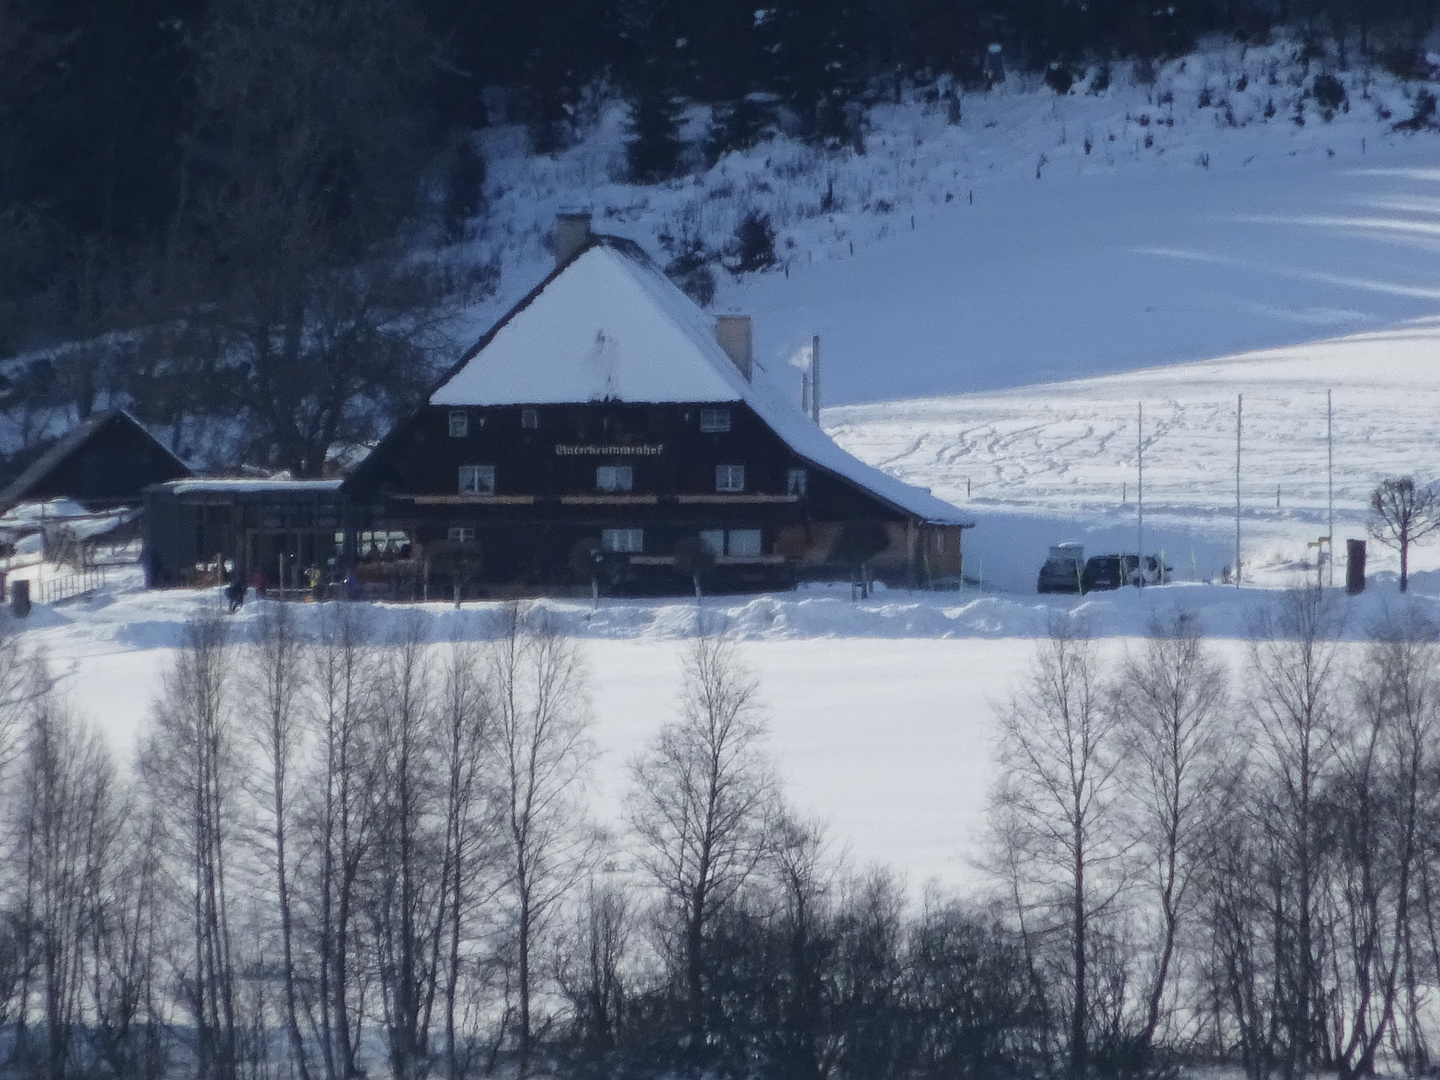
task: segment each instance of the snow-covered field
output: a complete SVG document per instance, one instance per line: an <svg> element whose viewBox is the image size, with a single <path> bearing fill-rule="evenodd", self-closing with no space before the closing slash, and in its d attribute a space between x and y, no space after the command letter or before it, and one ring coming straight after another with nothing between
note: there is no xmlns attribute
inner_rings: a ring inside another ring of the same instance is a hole
<svg viewBox="0 0 1440 1080"><path fill-rule="evenodd" d="M854 604L845 591L820 589L780 596L709 599L705 610L722 617L742 640L741 657L758 678L770 723L769 744L794 805L828 822L834 839L855 864L882 863L903 871L916 889L930 879L961 886L975 883L990 776L994 709L1026 670L1035 640L1057 615L1077 611L1103 635L1108 656L1118 662L1154 620L1181 608L1200 614L1222 655L1239 665L1250 613L1275 595L1269 589L1179 585L1070 599L981 593L935 594L883 591L869 601ZM36 608L23 629L27 642L47 651L72 706L101 726L122 758L129 758L187 620L205 604L219 604L219 590L146 593L133 573L102 595ZM593 613L588 604L546 601L551 616L578 639L590 671L599 758L595 772L594 807L600 819L615 823L627 780L626 763L674 710L685 637L696 624L694 601L604 601ZM486 605L427 605L435 641L485 637L489 625ZM1395 599L1393 590L1376 589L1350 604L1349 633L1358 639ZM242 636L256 615L254 602L233 619L234 632ZM376 611L380 632L403 608L383 607ZM1417 595L1412 601L1440 616L1440 599ZM302 618L316 618L321 609L305 604Z"/></svg>
<svg viewBox="0 0 1440 1080"><path fill-rule="evenodd" d="M1440 408L1440 135L1394 132L1418 91L1378 72L1341 71L1351 106L1326 122L1308 95L1315 77L1284 43L1260 50L1227 45L1167 66L1152 85L1135 83L1122 65L1109 89L1059 98L1016 79L988 95L965 97L958 127L917 87L873 116L865 155L829 155L782 140L672 185L640 189L617 181L622 117L606 109L576 147L552 159L524 157L513 128L488 133L490 215L471 247L502 270L500 293L467 316L474 336L540 277L548 260L541 239L558 207L590 204L601 229L634 237L664 258L664 239L692 236L717 249L748 208L772 215L782 267L721 286L716 307L754 314L760 361L776 373L814 332L822 336L826 428L854 454L973 512L978 527L966 536L967 572L980 586L944 596L887 592L859 605L834 590L705 602L728 617L771 711L771 743L794 802L826 819L855 862L885 861L911 878L970 882L986 797L994 708L1026 666L1033 639L1056 613L1079 608L1120 656L1158 615L1183 607L1199 612L1223 654L1239 662L1250 610L1307 572L1308 544L1327 529L1326 390L1333 390L1336 539L1362 536L1366 495L1380 477L1410 472L1434 479ZM99 596L36 609L23 633L50 654L71 699L128 755L187 618L214 594L142 592L133 577ZM592 673L598 744L596 811L613 816L629 757L672 708L693 602L604 602L600 606L552 604L555 616L581 640ZM1163 550L1181 584L1083 599L1033 597L1034 576L1048 544L1077 538L1093 553L1136 546L1137 406L1144 405L1146 549ZM1245 589L1214 584L1234 558L1235 396L1244 393L1241 487ZM1349 604L1354 637L1396 600L1391 562L1372 546L1373 589ZM1412 602L1440 611L1440 546L1419 551ZM432 607L436 637L484 634L483 611Z"/></svg>
<svg viewBox="0 0 1440 1080"><path fill-rule="evenodd" d="M1305 545L1328 532L1327 390L1333 412L1333 495L1337 560L1344 560L1344 538L1364 538L1369 494L1381 478L1410 473L1427 482L1437 477L1436 445L1440 445L1440 320L1431 319L1299 346L1009 391L832 409L825 423L840 443L859 456L972 511L979 527L967 536L967 571L1004 590L1031 588L1048 543L1081 539L1090 551L1136 549L1137 430L1143 405L1145 549L1163 551L1181 579L1213 581L1235 560L1237 396L1243 395L1240 465L1242 559L1248 581L1283 584L1316 554ZM1395 569L1394 553L1371 542L1370 568ZM1433 572L1440 549L1420 547L1411 567Z"/></svg>

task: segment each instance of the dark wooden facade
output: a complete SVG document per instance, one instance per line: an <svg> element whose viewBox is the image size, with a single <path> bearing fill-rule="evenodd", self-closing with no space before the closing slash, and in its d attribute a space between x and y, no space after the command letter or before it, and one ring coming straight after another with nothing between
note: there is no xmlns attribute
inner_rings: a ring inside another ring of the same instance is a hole
<svg viewBox="0 0 1440 1080"><path fill-rule="evenodd" d="M344 484L351 540L347 554L363 564L360 537L374 530L399 530L413 539L417 553L429 553L438 596L458 578L491 586L538 588L597 585L618 591L669 592L689 590L696 579L709 590L784 588L803 578L849 578L864 569L895 584L928 586L958 580L961 572L960 526L920 522L851 481L802 458L743 402L670 404L593 402L464 408L432 405L421 409L381 444ZM482 492L461 470L478 466L486 471Z"/></svg>
<svg viewBox="0 0 1440 1080"><path fill-rule="evenodd" d="M0 492L0 511L21 503L67 497L91 509L140 505L143 490L149 485L193 475L189 468L124 410L114 409L93 415L55 443Z"/></svg>

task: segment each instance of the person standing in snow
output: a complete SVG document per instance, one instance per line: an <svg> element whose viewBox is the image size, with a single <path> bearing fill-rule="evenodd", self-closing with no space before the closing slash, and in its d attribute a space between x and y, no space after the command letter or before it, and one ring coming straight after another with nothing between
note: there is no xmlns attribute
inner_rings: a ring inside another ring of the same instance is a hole
<svg viewBox="0 0 1440 1080"><path fill-rule="evenodd" d="M229 602L229 610L232 614L242 606L247 586L238 568L228 561L223 564L223 571L226 582L225 594Z"/></svg>

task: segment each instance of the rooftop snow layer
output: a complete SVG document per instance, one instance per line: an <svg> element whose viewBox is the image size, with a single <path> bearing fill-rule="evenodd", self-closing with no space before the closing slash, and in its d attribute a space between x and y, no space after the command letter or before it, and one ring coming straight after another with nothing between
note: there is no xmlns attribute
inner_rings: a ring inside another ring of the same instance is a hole
<svg viewBox="0 0 1440 1080"><path fill-rule="evenodd" d="M714 338L713 322L635 244L602 236L501 321L429 400L434 405L467 406L563 403L610 400L647 403L744 402L804 460L865 488L895 508L929 522L967 525L971 522L956 507L856 459L843 450L793 404L757 363L748 382Z"/></svg>
<svg viewBox="0 0 1440 1080"><path fill-rule="evenodd" d="M430 398L433 405L503 405L593 401L660 402L734 401L741 396L731 379L716 371L717 361L735 370L708 331L701 331L684 307L699 310L666 280L607 242L588 248L502 323L469 361ZM678 296L679 304L660 286L667 286Z"/></svg>
<svg viewBox="0 0 1440 1080"><path fill-rule="evenodd" d="M343 481L337 479L327 480L292 480L233 478L222 477L173 481L156 487L164 487L178 495L213 492L235 493L240 492L292 492L301 491L324 492L338 492Z"/></svg>

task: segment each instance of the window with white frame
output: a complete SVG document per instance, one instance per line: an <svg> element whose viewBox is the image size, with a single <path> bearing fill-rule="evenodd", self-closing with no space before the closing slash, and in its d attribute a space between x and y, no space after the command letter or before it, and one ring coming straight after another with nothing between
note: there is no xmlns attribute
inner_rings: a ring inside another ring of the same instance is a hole
<svg viewBox="0 0 1440 1080"><path fill-rule="evenodd" d="M532 408L525 408L521 410L521 425L523 429L538 429L538 413L536 409Z"/></svg>
<svg viewBox="0 0 1440 1080"><path fill-rule="evenodd" d="M476 538L476 531L474 527L468 526L453 526L448 528L447 533L447 538L449 541L462 543L473 543Z"/></svg>
<svg viewBox="0 0 1440 1080"><path fill-rule="evenodd" d="M496 489L495 476L495 467L491 465L464 465L459 467L458 480L458 489L460 494L470 494L487 495L494 494Z"/></svg>
<svg viewBox="0 0 1440 1080"><path fill-rule="evenodd" d="M725 529L707 529L699 531L699 539L702 547L714 556L719 557L725 555Z"/></svg>
<svg viewBox="0 0 1440 1080"><path fill-rule="evenodd" d="M611 493L620 492L628 492L633 490L633 466L615 466L598 466L596 472L596 487L598 491Z"/></svg>
<svg viewBox="0 0 1440 1080"><path fill-rule="evenodd" d="M713 407L700 409L700 431L708 433L727 432L731 430L731 414L729 408L722 408Z"/></svg>
<svg viewBox="0 0 1440 1080"><path fill-rule="evenodd" d="M808 479L808 473L806 469L801 467L795 467L787 470L787 494L795 496L803 496L807 493Z"/></svg>
<svg viewBox="0 0 1440 1080"><path fill-rule="evenodd" d="M761 530L757 529L733 529L728 531L727 545L728 554L732 557L747 558L760 556L762 547Z"/></svg>
<svg viewBox="0 0 1440 1080"><path fill-rule="evenodd" d="M716 492L743 492L745 488L745 465L732 464L716 465Z"/></svg>
<svg viewBox="0 0 1440 1080"><path fill-rule="evenodd" d="M614 553L639 553L643 551L643 529L635 528L618 528L614 529L603 529L601 533L601 546L604 551Z"/></svg>
<svg viewBox="0 0 1440 1080"><path fill-rule="evenodd" d="M448 415L448 433L450 437L467 437L469 430L469 413L464 410L451 410Z"/></svg>

